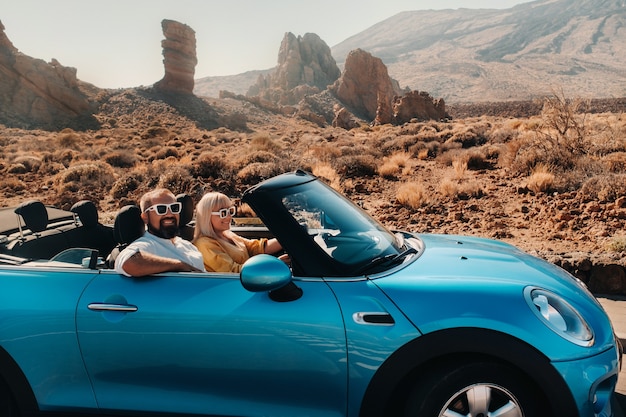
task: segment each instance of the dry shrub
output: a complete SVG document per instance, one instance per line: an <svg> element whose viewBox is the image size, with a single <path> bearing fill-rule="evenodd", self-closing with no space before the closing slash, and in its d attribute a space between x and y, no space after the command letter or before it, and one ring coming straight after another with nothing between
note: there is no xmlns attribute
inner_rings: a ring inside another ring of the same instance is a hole
<svg viewBox="0 0 626 417"><path fill-rule="evenodd" d="M242 156L235 162L238 167L244 167L249 164L257 162L266 163L274 163L278 162L278 157L274 153L264 150L257 150Z"/></svg>
<svg viewBox="0 0 626 417"><path fill-rule="evenodd" d="M279 153L282 149L280 145L275 141L267 134L261 133L257 133L250 141L250 145L256 150L261 151L265 151L273 153Z"/></svg>
<svg viewBox="0 0 626 417"><path fill-rule="evenodd" d="M330 185L334 189L338 191L342 191L340 176L338 175L336 171L330 164L326 163L319 163L312 166L312 174L322 179Z"/></svg>
<svg viewBox="0 0 626 417"><path fill-rule="evenodd" d="M14 159L13 164L19 164L23 166L26 172L37 172L42 166L42 159L34 156L20 156Z"/></svg>
<svg viewBox="0 0 626 417"><path fill-rule="evenodd" d="M607 250L618 253L621 252L626 252L626 236L614 236L607 244Z"/></svg>
<svg viewBox="0 0 626 417"><path fill-rule="evenodd" d="M452 166L454 173L454 177L457 179L462 179L466 174L468 166L466 157L461 156L458 158L453 160L452 162Z"/></svg>
<svg viewBox="0 0 626 417"><path fill-rule="evenodd" d="M554 189L555 179L555 175L551 171L550 167L546 165L540 164L535 167L527 181L527 188L536 194L541 192L546 193Z"/></svg>
<svg viewBox="0 0 626 417"><path fill-rule="evenodd" d="M69 149L69 148L79 150L81 141L80 136L71 129L67 128L61 131L55 140L60 148Z"/></svg>
<svg viewBox="0 0 626 417"><path fill-rule="evenodd" d="M320 161L324 162L328 162L341 156L341 151L336 145L332 144L325 144L321 145L312 146L308 149L308 153L315 158Z"/></svg>
<svg viewBox="0 0 626 417"><path fill-rule="evenodd" d="M426 188L421 183L415 182L408 182L399 186L396 193L396 198L399 204L412 208L418 208L427 205L429 201L429 196Z"/></svg>
<svg viewBox="0 0 626 417"><path fill-rule="evenodd" d="M585 201L590 201L611 202L622 196L626 196L626 174L609 174L595 176L585 181L580 190L580 194L584 202Z"/></svg>
<svg viewBox="0 0 626 417"><path fill-rule="evenodd" d="M472 198L480 198L484 196L484 192L483 188L478 181L467 181L460 185L456 196L458 199L465 200Z"/></svg>
<svg viewBox="0 0 626 417"><path fill-rule="evenodd" d="M0 181L0 189L2 189L6 196L11 196L24 190L28 187L24 182L17 178L10 176L4 176Z"/></svg>
<svg viewBox="0 0 626 417"><path fill-rule="evenodd" d="M279 164L273 163L269 163L255 162L241 169L237 174L237 176L243 183L251 185L272 177L281 173L282 173Z"/></svg>
<svg viewBox="0 0 626 417"><path fill-rule="evenodd" d="M445 177L439 184L438 187L438 192L445 197L453 198L458 195L459 191L459 186L457 182L450 178Z"/></svg>
<svg viewBox="0 0 626 417"><path fill-rule="evenodd" d="M606 156L604 159L604 162L608 171L612 173L626 172L626 152L616 152Z"/></svg>
<svg viewBox="0 0 626 417"><path fill-rule="evenodd" d="M56 176L55 181L60 184L73 182L86 183L90 183L96 185L106 185L111 183L114 175L114 172L111 166L103 162L95 161L89 161L91 162L79 163L71 166Z"/></svg>
<svg viewBox="0 0 626 417"><path fill-rule="evenodd" d="M110 165L114 167L123 168L132 168L136 162L136 158L134 153L126 151L127 152L119 151L113 151L103 156L103 160Z"/></svg>
<svg viewBox="0 0 626 417"><path fill-rule="evenodd" d="M136 172L131 172L116 180L111 189L111 194L115 199L120 200L124 198L127 198L132 195L132 193L138 189L143 181L142 175Z"/></svg>
<svg viewBox="0 0 626 417"><path fill-rule="evenodd" d="M189 191L193 183L193 179L187 167L183 166L171 165L159 176L158 187L168 189L175 194Z"/></svg>
<svg viewBox="0 0 626 417"><path fill-rule="evenodd" d="M179 153L177 149L173 147L169 146L165 146L167 147L161 147L154 155L155 159L165 159L169 157L179 158Z"/></svg>
<svg viewBox="0 0 626 417"><path fill-rule="evenodd" d="M219 178L225 176L226 168L226 164L223 158L212 153L207 152L200 155L191 165L190 172L193 177L212 178Z"/></svg>
<svg viewBox="0 0 626 417"><path fill-rule="evenodd" d="M411 158L411 154L404 152L397 152L388 157L385 158L383 164L378 168L378 172L381 177L391 179L396 178L397 174L401 172L402 168L408 167Z"/></svg>
<svg viewBox="0 0 626 417"><path fill-rule="evenodd" d="M338 174L344 178L351 178L366 177L375 175L377 170L375 157L371 155L346 155L348 156L343 156L335 160L333 164Z"/></svg>

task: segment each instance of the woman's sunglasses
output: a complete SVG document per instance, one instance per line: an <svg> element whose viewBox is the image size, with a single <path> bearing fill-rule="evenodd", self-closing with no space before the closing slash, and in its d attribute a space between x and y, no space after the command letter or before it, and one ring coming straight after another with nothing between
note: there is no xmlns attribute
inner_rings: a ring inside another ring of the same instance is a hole
<svg viewBox="0 0 626 417"><path fill-rule="evenodd" d="M211 212L212 215L219 215L220 218L226 218L228 215L233 216L236 214L236 208L237 207L233 206L232 207L220 209L219 211Z"/></svg>
<svg viewBox="0 0 626 417"><path fill-rule="evenodd" d="M163 204L156 204L149 207L144 210L144 213L150 211L155 211L159 215L166 215L168 208L172 214L180 214L182 207L182 202L175 202L175 203Z"/></svg>

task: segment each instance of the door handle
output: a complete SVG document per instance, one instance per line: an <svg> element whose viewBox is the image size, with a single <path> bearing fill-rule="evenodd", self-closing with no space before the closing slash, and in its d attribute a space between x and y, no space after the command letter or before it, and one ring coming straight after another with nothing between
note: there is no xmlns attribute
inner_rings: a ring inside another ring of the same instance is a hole
<svg viewBox="0 0 626 417"><path fill-rule="evenodd" d="M353 314L353 320L358 324L370 325L374 325L391 326L395 324L395 320L393 318L389 313L385 312L357 312Z"/></svg>
<svg viewBox="0 0 626 417"><path fill-rule="evenodd" d="M87 308L93 311L106 311L129 312L134 312L138 310L138 307L134 305L110 304L112 303L90 303Z"/></svg>

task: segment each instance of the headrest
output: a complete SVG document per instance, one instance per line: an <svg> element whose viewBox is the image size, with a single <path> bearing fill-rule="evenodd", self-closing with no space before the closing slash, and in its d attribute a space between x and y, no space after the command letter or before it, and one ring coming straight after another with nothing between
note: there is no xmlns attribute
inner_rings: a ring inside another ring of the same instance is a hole
<svg viewBox="0 0 626 417"><path fill-rule="evenodd" d="M23 218L26 227L35 233L46 230L48 222L48 214L45 206L42 202L35 200L31 200L21 204L13 211Z"/></svg>
<svg viewBox="0 0 626 417"><path fill-rule="evenodd" d="M87 200L83 200L76 203L71 207L70 211L77 214L80 219L81 223L86 227L92 227L98 225L98 214L97 209L95 205L92 201Z"/></svg>
<svg viewBox="0 0 626 417"><path fill-rule="evenodd" d="M182 203L182 208L181 212L179 216L179 225L182 226L186 225L192 221L194 213L194 205L193 198L189 195L185 193L181 193L176 196L176 200Z"/></svg>
<svg viewBox="0 0 626 417"><path fill-rule="evenodd" d="M128 205L119 210L114 222L114 237L116 241L121 244L128 244L140 237L145 233L145 224L141 216L141 209L135 205Z"/></svg>

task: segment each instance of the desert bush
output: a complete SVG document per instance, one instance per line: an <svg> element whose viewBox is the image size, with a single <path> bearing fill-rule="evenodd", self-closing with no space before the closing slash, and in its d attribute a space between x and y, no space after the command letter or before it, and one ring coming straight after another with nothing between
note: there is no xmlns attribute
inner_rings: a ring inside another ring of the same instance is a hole
<svg viewBox="0 0 626 417"><path fill-rule="evenodd" d="M111 166L103 162L91 161L92 162L78 163L69 167L55 176L55 182L58 184L68 184L73 183L105 187L113 183L114 172Z"/></svg>
<svg viewBox="0 0 626 417"><path fill-rule="evenodd" d="M13 164L20 164L25 168L25 172L37 172L43 164L42 159L34 156L19 156L13 160Z"/></svg>
<svg viewBox="0 0 626 417"><path fill-rule="evenodd" d="M133 172L127 174L116 180L113 184L111 188L111 194L114 199L120 200L124 198L128 198L132 193L138 189L143 181L142 176L137 173Z"/></svg>
<svg viewBox="0 0 626 417"><path fill-rule="evenodd" d="M226 164L223 158L212 153L207 152L200 155L190 166L190 172L193 177L212 178L218 178L223 177L226 170Z"/></svg>
<svg viewBox="0 0 626 417"><path fill-rule="evenodd" d="M57 137L56 141L59 147L65 149L74 149L79 150L81 142L80 136L71 129L66 128L61 131Z"/></svg>
<svg viewBox="0 0 626 417"><path fill-rule="evenodd" d="M334 189L338 191L342 191L341 180L335 169L328 163L319 163L313 165L312 170L311 169L312 174L322 179L330 185Z"/></svg>
<svg viewBox="0 0 626 417"><path fill-rule="evenodd" d="M3 179L0 179L0 188L6 196L14 195L21 192L27 188L27 185L21 180L15 177L10 176L8 177L5 176Z"/></svg>
<svg viewBox="0 0 626 417"><path fill-rule="evenodd" d="M282 169L280 164L272 163L255 162L243 168L237 173L237 177L245 184L252 185L269 178L284 172Z"/></svg>
<svg viewBox="0 0 626 417"><path fill-rule="evenodd" d="M110 165L114 167L123 168L131 168L135 165L136 161L136 157L133 152L124 151L115 151L104 155L103 160Z"/></svg>
<svg viewBox="0 0 626 417"><path fill-rule="evenodd" d="M616 152L608 155L603 159L606 168L609 172L614 173L626 172L626 152Z"/></svg>
<svg viewBox="0 0 626 417"><path fill-rule="evenodd" d="M593 201L593 200L605 202L615 201L618 197L626 196L626 174L610 174L606 175L597 175L585 181L579 191L583 201Z"/></svg>
<svg viewBox="0 0 626 417"><path fill-rule="evenodd" d="M275 154L280 152L282 148L278 143L271 138L269 134L259 133L251 137L250 143L251 147L256 150L261 151L265 151L270 152Z"/></svg>
<svg viewBox="0 0 626 417"><path fill-rule="evenodd" d="M527 188L535 193L546 193L553 190L555 181L555 175L551 171L549 166L543 165L536 165L527 181Z"/></svg>
<svg viewBox="0 0 626 417"><path fill-rule="evenodd" d="M262 150L257 150L242 156L235 162L238 167L244 167L252 163L259 162L264 163L273 162L277 162L279 158L273 153L268 151Z"/></svg>
<svg viewBox="0 0 626 417"><path fill-rule="evenodd" d="M425 206L429 203L429 196L426 188L421 183L415 182L408 182L400 185L397 190L396 197L398 203L414 209Z"/></svg>
<svg viewBox="0 0 626 417"><path fill-rule="evenodd" d="M308 148L308 153L313 157L322 162L328 162L332 160L341 156L341 151L336 145L332 144L324 144L320 145L315 145Z"/></svg>
<svg viewBox="0 0 626 417"><path fill-rule="evenodd" d="M175 194L189 191L194 180L190 174L189 170L186 166L170 165L160 176L157 186L160 188L167 188Z"/></svg>
<svg viewBox="0 0 626 417"><path fill-rule="evenodd" d="M612 252L626 252L626 236L614 236L607 244L607 249Z"/></svg>
<svg viewBox="0 0 626 417"><path fill-rule="evenodd" d="M451 178L447 177L442 179L442 180L438 185L437 191L444 197L452 198L458 195L459 191L459 184Z"/></svg>
<svg viewBox="0 0 626 417"><path fill-rule="evenodd" d="M179 157L179 153L177 149L173 147L169 146L167 146L159 149L154 155L156 159L167 159L165 158L172 157L177 158Z"/></svg>
<svg viewBox="0 0 626 417"><path fill-rule="evenodd" d="M342 178L347 178L366 177L375 175L377 171L376 162L375 158L371 155L347 155L336 159L333 163L333 166Z"/></svg>

